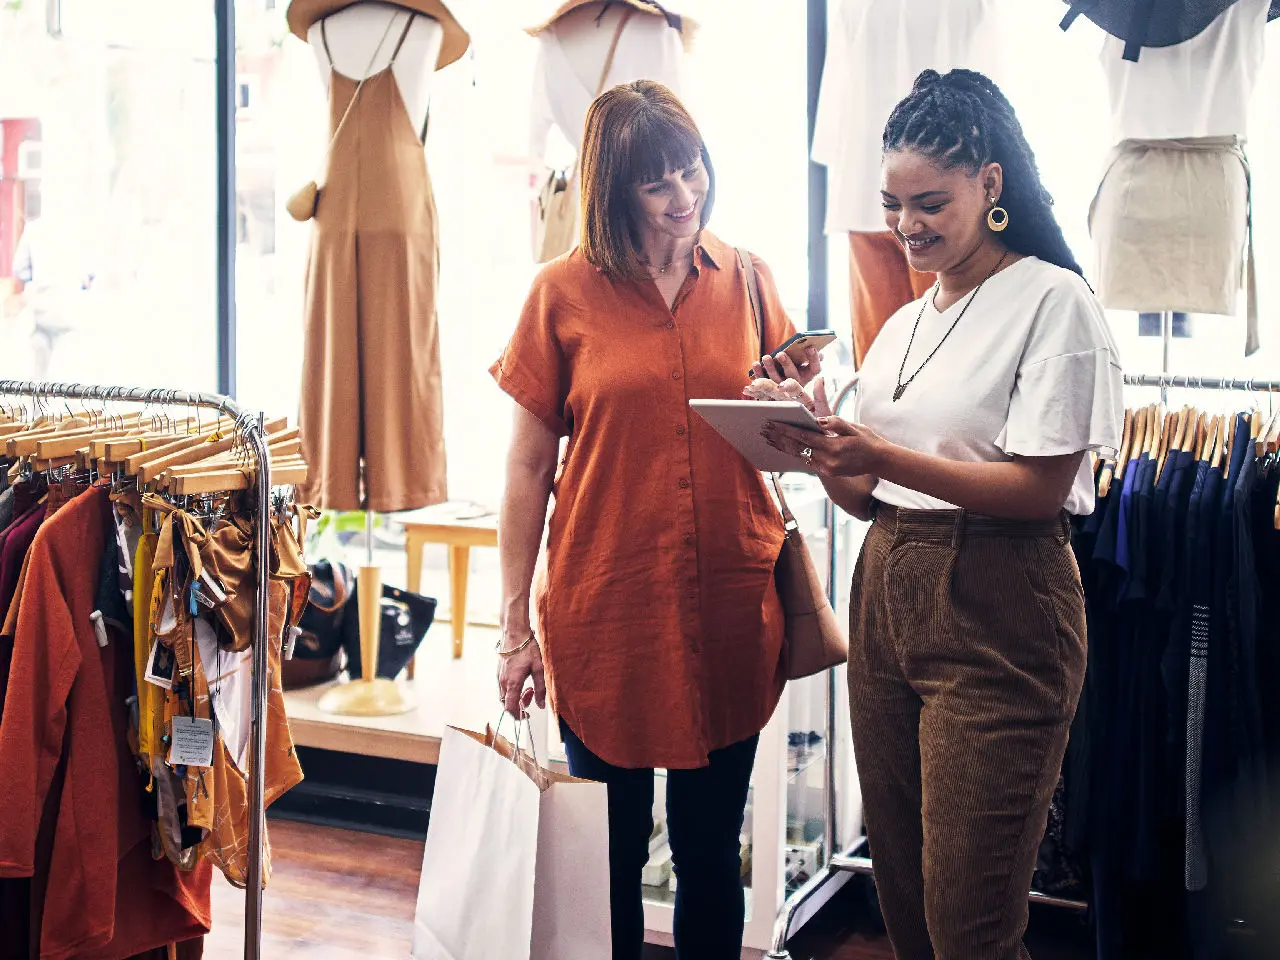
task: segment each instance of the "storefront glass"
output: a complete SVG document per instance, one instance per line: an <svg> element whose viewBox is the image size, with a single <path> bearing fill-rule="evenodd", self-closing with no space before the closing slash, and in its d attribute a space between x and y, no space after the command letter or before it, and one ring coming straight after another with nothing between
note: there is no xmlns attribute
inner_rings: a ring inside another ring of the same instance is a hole
<svg viewBox="0 0 1280 960"><path fill-rule="evenodd" d="M141 0L8 0L0 5L0 321L0 377L212 389L215 385L216 252L214 41L212 5Z"/></svg>

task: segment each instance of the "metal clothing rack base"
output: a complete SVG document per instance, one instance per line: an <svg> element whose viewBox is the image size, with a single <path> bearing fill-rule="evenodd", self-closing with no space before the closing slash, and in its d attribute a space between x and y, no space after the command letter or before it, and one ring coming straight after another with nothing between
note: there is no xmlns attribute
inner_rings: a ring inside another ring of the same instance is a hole
<svg viewBox="0 0 1280 960"><path fill-rule="evenodd" d="M265 825L265 770L262 761L266 751L266 719L269 683L268 632L269 549L270 531L270 461L262 412L251 413L225 395L164 389L146 389L112 386L0 380L0 395L27 396L36 399L74 399L173 405L211 409L230 416L255 459L256 487L255 543L257 552L257 590L252 667L252 720L249 759L249 852L245 903L244 960L260 960L262 936L263 856Z"/></svg>

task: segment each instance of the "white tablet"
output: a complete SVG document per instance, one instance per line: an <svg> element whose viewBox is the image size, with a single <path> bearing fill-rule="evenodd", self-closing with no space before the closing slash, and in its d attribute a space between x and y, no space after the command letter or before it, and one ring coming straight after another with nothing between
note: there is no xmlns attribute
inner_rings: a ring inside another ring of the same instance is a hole
<svg viewBox="0 0 1280 960"><path fill-rule="evenodd" d="M761 432L767 422L784 423L821 433L821 429L817 420L803 404L795 401L767 401L695 399L689 401L690 407L703 418L756 468L763 471L814 473L812 467L803 460L775 449L762 438Z"/></svg>

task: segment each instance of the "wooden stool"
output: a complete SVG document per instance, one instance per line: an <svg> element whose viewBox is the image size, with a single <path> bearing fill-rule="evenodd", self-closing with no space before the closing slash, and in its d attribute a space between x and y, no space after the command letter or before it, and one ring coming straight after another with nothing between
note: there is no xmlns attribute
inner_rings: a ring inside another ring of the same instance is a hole
<svg viewBox="0 0 1280 960"><path fill-rule="evenodd" d="M403 520L406 534L407 570L407 587L412 592L420 592L423 547L430 542L448 545L451 592L451 619L454 659L461 658L466 624L466 609L470 554L471 547L494 547L498 545L497 514L472 519L458 514L473 509L468 505L456 505L447 503L415 512ZM411 660L407 676L414 677L414 664Z"/></svg>

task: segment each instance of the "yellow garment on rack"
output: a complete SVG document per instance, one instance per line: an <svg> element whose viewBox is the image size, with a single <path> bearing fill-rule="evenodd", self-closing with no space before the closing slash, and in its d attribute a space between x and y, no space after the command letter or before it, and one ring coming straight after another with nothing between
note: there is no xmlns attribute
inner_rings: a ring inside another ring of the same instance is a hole
<svg viewBox="0 0 1280 960"><path fill-rule="evenodd" d="M150 619L154 572L153 563L156 535L145 531L139 539L133 565L133 636L138 718L138 751L149 767L158 741L156 731L160 719L159 688L145 680L151 646ZM152 511L143 509L143 531L151 530Z"/></svg>

